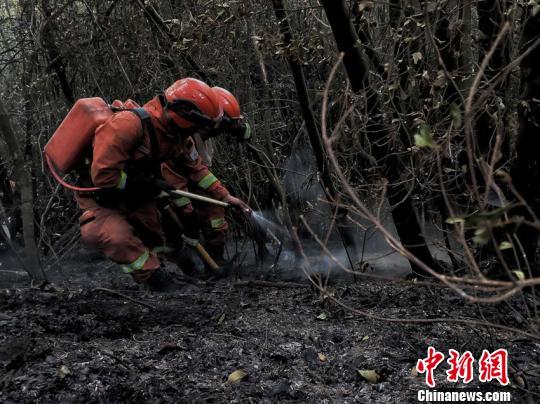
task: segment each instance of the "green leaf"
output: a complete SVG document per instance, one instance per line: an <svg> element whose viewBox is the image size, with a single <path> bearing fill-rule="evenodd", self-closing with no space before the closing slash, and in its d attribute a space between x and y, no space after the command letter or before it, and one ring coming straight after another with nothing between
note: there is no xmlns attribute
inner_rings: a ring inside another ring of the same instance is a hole
<svg viewBox="0 0 540 404"><path fill-rule="evenodd" d="M226 317L226 313L224 313L219 317L218 322L218 324L222 324L224 321Z"/></svg>
<svg viewBox="0 0 540 404"><path fill-rule="evenodd" d="M465 218L461 217L451 217L445 220L445 222L449 224L465 223Z"/></svg>
<svg viewBox="0 0 540 404"><path fill-rule="evenodd" d="M450 106L450 110L449 110L451 118L452 118L453 125L455 129L460 129L462 124L462 117L461 112L459 107L456 103L452 103Z"/></svg>
<svg viewBox="0 0 540 404"><path fill-rule="evenodd" d="M231 373L228 377L228 383L236 384L237 383L241 382L248 374L245 370L241 369L238 369Z"/></svg>
<svg viewBox="0 0 540 404"><path fill-rule="evenodd" d="M322 320L323 320L323 321L328 319L328 315L325 313L323 312L317 316L317 319Z"/></svg>
<svg viewBox="0 0 540 404"><path fill-rule="evenodd" d="M473 241L475 244L480 246L487 245L490 239L490 235L488 230L485 228L479 228L477 229L476 229L474 234Z"/></svg>
<svg viewBox="0 0 540 404"><path fill-rule="evenodd" d="M67 376L71 374L71 372L70 370L67 366L63 365L62 364L58 370L58 375L60 379L63 379Z"/></svg>
<svg viewBox="0 0 540 404"><path fill-rule="evenodd" d="M427 147L432 148L436 148L436 145L433 139L431 130L429 126L422 124L419 129L418 133L414 135L415 145L420 148Z"/></svg>
<svg viewBox="0 0 540 404"><path fill-rule="evenodd" d="M505 250L512 249L513 247L512 243L511 243L507 241L503 241L499 246L500 251L501 250Z"/></svg>
<svg viewBox="0 0 540 404"><path fill-rule="evenodd" d="M373 384L378 382L376 381L378 381L380 377L378 373L374 370L369 370L363 369L361 370L357 370L358 374L368 382Z"/></svg>
<svg viewBox="0 0 540 404"><path fill-rule="evenodd" d="M525 280L525 275L523 271L517 270L512 271L512 272L516 277L519 281L521 281Z"/></svg>

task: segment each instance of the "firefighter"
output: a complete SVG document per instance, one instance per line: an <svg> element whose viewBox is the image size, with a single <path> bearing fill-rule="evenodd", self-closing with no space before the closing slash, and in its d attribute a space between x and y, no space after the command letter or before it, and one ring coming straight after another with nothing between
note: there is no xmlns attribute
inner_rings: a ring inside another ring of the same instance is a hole
<svg viewBox="0 0 540 404"><path fill-rule="evenodd" d="M219 126L200 128L197 134L202 139L192 151L181 156L181 160L170 160L162 165L162 175L165 180L176 189L187 190L227 202L236 207L246 214L251 214L251 209L245 202L233 196L229 192L207 167L202 157L201 148L206 156L206 161L211 160L211 155L205 148L204 141L226 132L242 133L242 137L249 136L251 130L248 124L244 122L239 103L229 91L219 87L212 87L224 113ZM186 198L176 198L172 203L180 218L184 223L184 227L194 230L198 227L196 223L200 219L205 248L215 261L220 265L224 264L224 250L228 224L225 218L225 208L202 202L194 202L195 210L192 202ZM185 266L194 265L189 259L183 261ZM198 238L197 234L191 233L190 237Z"/></svg>
<svg viewBox="0 0 540 404"><path fill-rule="evenodd" d="M145 283L153 290L166 290L174 285L160 266L159 254L164 251L164 237L160 221L160 214L154 202L162 187L158 179L162 161L190 158L196 162L196 152L191 135L204 128L214 129L219 123L223 114L222 108L213 90L206 84L196 79L186 78L176 82L161 95L154 98L143 106L143 110L148 116L145 124L138 115L130 111L117 112L96 130L91 155L85 169L79 169L81 185L92 185L102 189L94 193L76 192L76 199L83 212L80 218L81 236L84 242L98 247L107 257L123 266L124 271L131 274L138 283ZM218 190L218 186L198 164L185 165L186 176L199 181L203 185L211 183L206 189ZM221 190L221 196L235 205L235 199Z"/></svg>

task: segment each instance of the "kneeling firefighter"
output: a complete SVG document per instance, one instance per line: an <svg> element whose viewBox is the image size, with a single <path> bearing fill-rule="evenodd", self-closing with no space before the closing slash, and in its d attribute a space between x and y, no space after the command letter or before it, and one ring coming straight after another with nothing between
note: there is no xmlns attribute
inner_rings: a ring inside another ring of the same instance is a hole
<svg viewBox="0 0 540 404"><path fill-rule="evenodd" d="M251 129L248 123L244 121L239 103L232 93L220 87L213 87L212 89L223 111L223 116L218 126L210 127L200 127L195 137L197 148L193 154L178 155L162 164L161 173L166 182L176 189L189 191L224 201L238 208L246 214L251 214L251 209L245 202L231 195L218 179L209 171L208 167L211 163L211 154L206 149L205 141L224 133L231 133L237 137L246 139L250 137ZM225 218L225 209L220 206L192 200L178 197L172 201L172 205L181 221L186 223L185 227L196 228L195 222L199 219L205 243L204 247L216 262L220 265L224 264L224 252L225 240L228 229L228 224ZM206 157L207 161L203 161L202 154Z"/></svg>
<svg viewBox="0 0 540 404"><path fill-rule="evenodd" d="M161 95L152 99L141 108L114 112L104 101L98 98L79 100L57 130L45 148L45 155L54 176L61 181L55 170L66 173L75 170L79 175L80 187L69 187L77 191L75 197L83 212L80 218L81 236L84 242L96 246L109 258L118 263L139 282L145 283L155 290L167 289L171 280L161 271L158 255L164 248L164 237L155 200L162 190L159 180L161 163L193 151L191 134L206 128L211 129L218 127L223 115L223 110L213 90L206 84L196 79L186 78L176 82Z"/></svg>

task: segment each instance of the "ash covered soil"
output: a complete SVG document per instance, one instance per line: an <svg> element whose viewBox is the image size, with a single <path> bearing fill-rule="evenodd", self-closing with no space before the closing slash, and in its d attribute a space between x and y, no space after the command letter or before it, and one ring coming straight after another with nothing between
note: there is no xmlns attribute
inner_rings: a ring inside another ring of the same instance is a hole
<svg viewBox="0 0 540 404"><path fill-rule="evenodd" d="M64 275L76 279L58 291L11 287L0 289L0 402L278 402L415 402L418 389L426 388L422 376L411 371L419 358L424 358L430 345L445 353L451 348L461 351L471 350L478 359L483 349L493 350L503 347L509 350L511 383L512 402L538 402L540 395L540 346L538 342L510 332L451 323L415 324L391 323L367 318L344 309L308 286L233 279L188 284L176 294L161 294L142 291L103 261L86 264L93 270L93 278L81 274L74 262ZM480 306L465 303L455 295L441 288L368 281L347 284L342 281L329 286L329 293L352 307L383 317L400 318L483 318L513 327L526 328L527 322L506 304ZM435 372L438 389L463 386L450 385L444 380L447 367L443 364ZM241 369L247 374L239 383L228 382L229 374ZM152 306L146 307L99 287L107 287ZM376 371L378 380L366 381L358 372ZM107 278L98 276L105 272L115 274ZM513 305L523 304L520 297ZM479 385L474 380L469 389Z"/></svg>

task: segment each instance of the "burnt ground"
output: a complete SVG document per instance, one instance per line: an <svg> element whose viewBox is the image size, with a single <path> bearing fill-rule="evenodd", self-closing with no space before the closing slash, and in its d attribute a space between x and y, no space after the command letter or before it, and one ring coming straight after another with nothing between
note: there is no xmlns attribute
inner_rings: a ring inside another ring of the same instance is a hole
<svg viewBox="0 0 540 404"><path fill-rule="evenodd" d="M342 308L304 284L294 284L250 282L232 277L215 282L188 284L176 294L159 294L140 290L108 263L89 259L64 265L63 275L72 280L67 284L59 282L61 290L39 290L26 287L0 289L0 402L239 402L376 402L415 402L418 389L425 388L422 377L411 370L430 344L446 354L450 347L460 351L471 350L477 359L483 349L505 348L509 350L511 382L512 402L538 402L540 398L540 342L510 332L452 323L406 324L367 319ZM465 303L454 294L440 288L366 281L353 284L341 281L329 286L329 292L351 306L383 317L402 318L482 318L512 327L527 328L527 321L506 304L480 306ZM444 364L435 371L438 388L452 387L444 379ZM229 375L240 368L248 375L236 384L228 382ZM379 379L370 383L359 375L359 370L375 370ZM146 307L98 287L110 288L152 306ZM515 308L525 304L520 296L511 305ZM474 380L470 389L479 385Z"/></svg>

